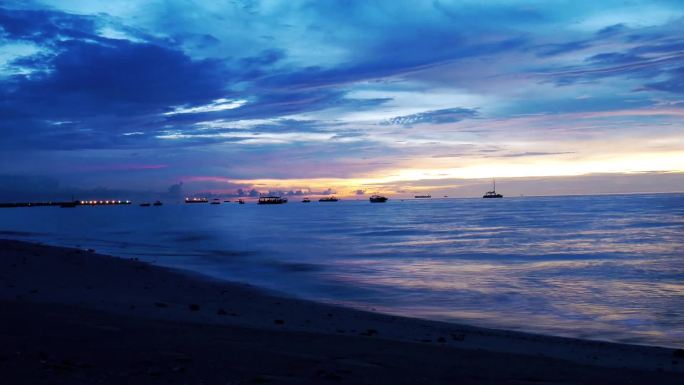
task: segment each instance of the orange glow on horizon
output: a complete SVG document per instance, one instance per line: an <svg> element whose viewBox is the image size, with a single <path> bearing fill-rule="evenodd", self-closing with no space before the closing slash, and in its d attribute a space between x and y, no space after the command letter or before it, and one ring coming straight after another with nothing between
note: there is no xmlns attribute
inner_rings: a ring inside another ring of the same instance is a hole
<svg viewBox="0 0 684 385"><path fill-rule="evenodd" d="M574 155L538 158L492 159L470 159L468 164L461 167L440 167L439 162L434 159L426 159L422 161L422 167L387 169L352 178L333 178L245 179L230 179L231 183L249 185L258 190L263 189L280 190L301 189L320 190L330 188L336 191L337 195L349 197L356 195L355 190L365 190L367 194L378 193L392 194L391 189L393 185L403 185L402 190L409 193L430 191L431 189L444 188L444 185L431 185L430 181L457 179L521 178L530 177L563 177L596 174L635 174L649 172L676 173L684 172L684 151L672 151L632 154L595 156L576 160ZM217 180L215 176L207 178ZM421 163L419 160L412 163Z"/></svg>

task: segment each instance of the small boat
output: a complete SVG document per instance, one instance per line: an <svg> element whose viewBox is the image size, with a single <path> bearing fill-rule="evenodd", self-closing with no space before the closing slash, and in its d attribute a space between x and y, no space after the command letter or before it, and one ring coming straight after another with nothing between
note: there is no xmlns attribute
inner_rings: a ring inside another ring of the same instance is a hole
<svg viewBox="0 0 684 385"><path fill-rule="evenodd" d="M245 204L245 201L242 199L238 199L237 203L240 204Z"/></svg>
<svg viewBox="0 0 684 385"><path fill-rule="evenodd" d="M312 201L308 198L304 198L302 201L302 203L309 203Z"/></svg>
<svg viewBox="0 0 684 385"><path fill-rule="evenodd" d="M218 201L213 201L209 204L214 205L218 205L222 202Z"/></svg>
<svg viewBox="0 0 684 385"><path fill-rule="evenodd" d="M140 206L143 207L149 207L152 205L149 203L141 203Z"/></svg>
<svg viewBox="0 0 684 385"><path fill-rule="evenodd" d="M414 198L419 199L430 199L431 197L431 195L427 194L429 195L415 195Z"/></svg>
<svg viewBox="0 0 684 385"><path fill-rule="evenodd" d="M491 191L486 192L483 196L483 198L503 198L503 195L496 193L495 186L495 180L493 180L493 190Z"/></svg>
<svg viewBox="0 0 684 385"><path fill-rule="evenodd" d="M326 197L319 199L319 202L335 202L339 201L339 199L333 196L329 197Z"/></svg>
<svg viewBox="0 0 684 385"><path fill-rule="evenodd" d="M388 199L388 198L383 196L377 195L372 195L369 199L371 203L383 203L387 201Z"/></svg>
<svg viewBox="0 0 684 385"><path fill-rule="evenodd" d="M224 203L229 203L232 201L228 200L224 200Z"/></svg>
<svg viewBox="0 0 684 385"><path fill-rule="evenodd" d="M160 201L158 200L154 202L153 205L154 206L161 206L164 204Z"/></svg>
<svg viewBox="0 0 684 385"><path fill-rule="evenodd" d="M198 198L195 197L191 198L185 198L185 203L208 203L208 198Z"/></svg>
<svg viewBox="0 0 684 385"><path fill-rule="evenodd" d="M259 199L257 203L261 205L266 204L283 204L288 202L287 198L285 198L277 196L261 196L263 197L259 197Z"/></svg>

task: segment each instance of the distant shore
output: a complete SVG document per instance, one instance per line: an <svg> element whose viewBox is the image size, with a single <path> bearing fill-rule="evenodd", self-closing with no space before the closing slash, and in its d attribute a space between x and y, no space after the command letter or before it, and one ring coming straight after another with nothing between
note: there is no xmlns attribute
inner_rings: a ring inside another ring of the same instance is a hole
<svg viewBox="0 0 684 385"><path fill-rule="evenodd" d="M159 267L135 260L104 256L90 251L41 245L11 240L0 240L0 375L7 384L148 384L152 383L257 384L333 384L518 384L545 383L582 384L669 384L684 383L684 351L665 348L628 345L552 337L384 315L283 297L246 285L229 283L182 271Z"/></svg>

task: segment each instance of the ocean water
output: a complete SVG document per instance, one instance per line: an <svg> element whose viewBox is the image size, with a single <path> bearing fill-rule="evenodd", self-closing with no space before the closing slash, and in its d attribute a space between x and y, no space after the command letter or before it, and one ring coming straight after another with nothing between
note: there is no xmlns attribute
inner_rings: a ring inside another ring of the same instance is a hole
<svg viewBox="0 0 684 385"><path fill-rule="evenodd" d="M396 314L548 334L633 343L684 347L684 194L657 194L651 195L586 196L505 198L498 200L468 199L394 200L381 204L350 200L328 203L292 201L286 205L260 206L253 204L167 204L161 207L120 206L116 207L38 208L0 209L0 237L40 241L52 244L81 247L125 257L138 257L156 264L186 269L225 279L246 282L300 297Z"/></svg>

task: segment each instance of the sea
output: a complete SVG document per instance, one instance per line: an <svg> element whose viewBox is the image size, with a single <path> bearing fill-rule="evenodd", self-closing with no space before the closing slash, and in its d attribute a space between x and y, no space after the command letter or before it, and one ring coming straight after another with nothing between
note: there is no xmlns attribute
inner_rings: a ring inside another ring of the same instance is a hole
<svg viewBox="0 0 684 385"><path fill-rule="evenodd" d="M639 194L629 195L526 197L495 199L391 199L385 203L371 203L366 199L303 203L296 199L282 205L223 203L219 205L167 203L160 207L106 206L66 208L44 207L0 209L0 237L85 248L126 258L135 257L159 265L189 270L220 279L248 283L291 296L387 313L489 327L599 340L684 348L684 194Z"/></svg>

